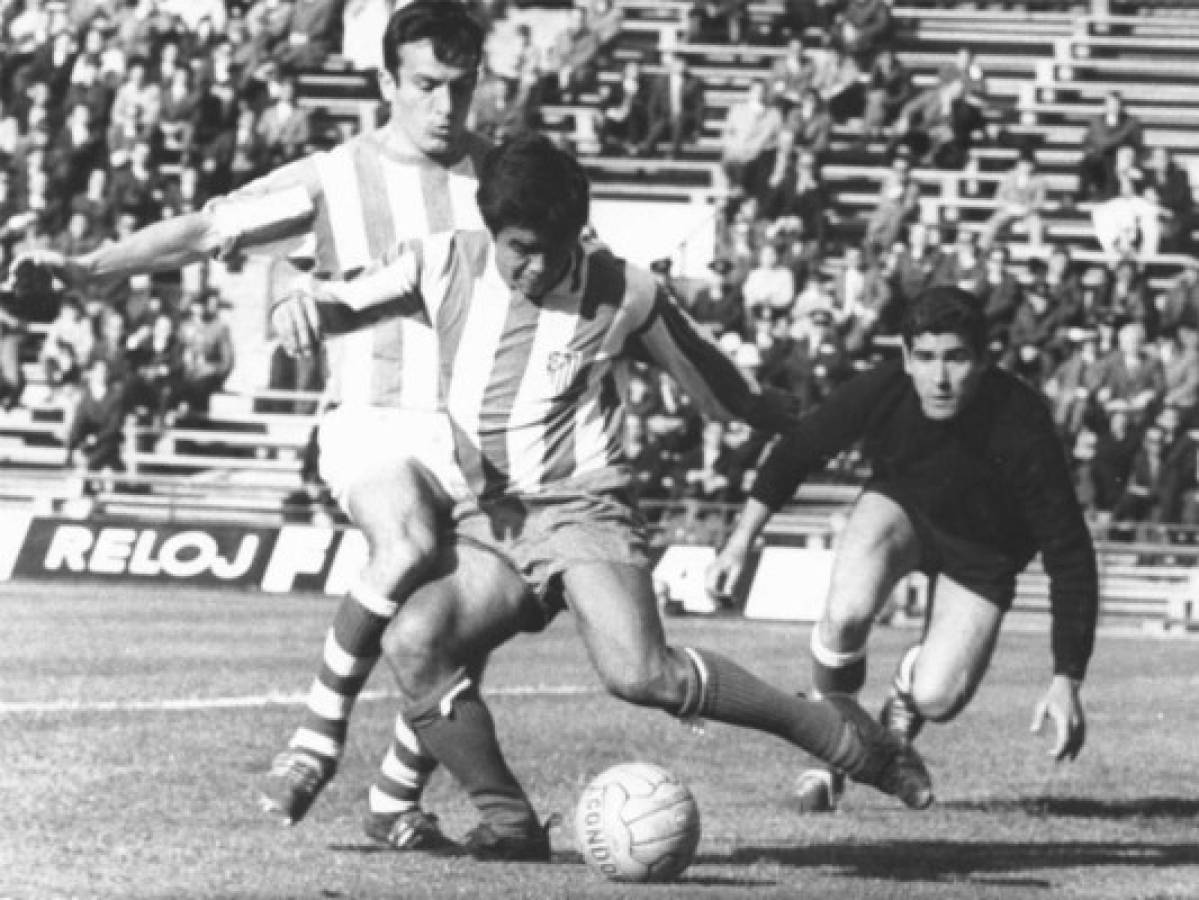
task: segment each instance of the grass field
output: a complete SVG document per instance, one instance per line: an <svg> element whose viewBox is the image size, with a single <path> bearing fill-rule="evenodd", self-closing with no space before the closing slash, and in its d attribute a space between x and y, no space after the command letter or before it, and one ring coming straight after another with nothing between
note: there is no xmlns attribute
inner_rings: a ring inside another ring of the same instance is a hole
<svg viewBox="0 0 1199 900"><path fill-rule="evenodd" d="M1048 677L1046 635L1006 633L990 677L967 713L952 725L928 728L919 742L937 782L938 803L926 813L912 813L869 789L854 788L838 814L804 818L793 810L790 787L804 759L782 742L711 724L699 735L663 715L628 708L598 693L567 619L539 637L523 638L496 656L487 683L510 757L541 811L571 817L574 799L589 776L616 762L642 758L668 766L690 784L701 807L704 829L698 860L677 884L647 887L606 884L584 868L569 828L554 831L555 857L550 866L488 864L378 852L358 830L366 789L396 707L385 670L377 673L360 705L344 769L301 827L286 830L261 817L254 804L256 778L292 730L332 606L330 599L116 587L7 585L0 588L0 759L0 898L560 898L1037 898L1178 898L1199 896L1199 730L1194 723L1199 646L1191 641L1102 634L1086 691L1091 739L1077 764L1057 767L1045 757L1046 742L1027 733L1032 706ZM807 682L806 626L676 618L667 623L674 641L717 647L780 684L800 688ZM892 665L914 632L886 627L877 632L866 704L875 709ZM472 813L449 780L438 775L428 797L452 836L473 825Z"/></svg>

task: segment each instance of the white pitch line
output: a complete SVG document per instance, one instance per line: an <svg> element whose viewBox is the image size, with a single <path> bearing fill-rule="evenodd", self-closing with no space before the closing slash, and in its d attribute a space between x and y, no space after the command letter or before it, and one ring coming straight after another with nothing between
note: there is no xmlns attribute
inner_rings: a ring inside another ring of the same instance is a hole
<svg viewBox="0 0 1199 900"><path fill-rule="evenodd" d="M82 700L22 701L0 701L0 715L69 713L198 711L263 708L271 706L300 706L307 702L307 694L268 693L259 695L137 700L88 701ZM485 689L484 694L489 697L575 696L600 693L599 687L577 685L517 685ZM397 693L382 691L365 691L359 697L359 701L400 698Z"/></svg>

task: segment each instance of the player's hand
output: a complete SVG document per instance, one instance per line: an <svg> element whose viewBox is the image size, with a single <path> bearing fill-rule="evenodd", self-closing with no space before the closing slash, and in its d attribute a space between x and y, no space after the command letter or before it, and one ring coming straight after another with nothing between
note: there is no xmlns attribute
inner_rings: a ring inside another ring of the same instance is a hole
<svg viewBox="0 0 1199 900"><path fill-rule="evenodd" d="M728 597L738 582L745 565L749 549L737 543L730 542L721 549L707 568L705 575L705 587L708 594L714 598Z"/></svg>
<svg viewBox="0 0 1199 900"><path fill-rule="evenodd" d="M1073 679L1055 674L1048 689L1035 708L1031 729L1033 734L1041 734L1047 718L1052 721L1055 729L1055 741L1048 754L1058 761L1075 759L1085 743L1086 731L1086 722L1079 694L1080 683Z"/></svg>
<svg viewBox="0 0 1199 900"><path fill-rule="evenodd" d="M321 307L329 300L321 298L319 289L314 282L288 290L273 306L270 315L271 326L286 352L294 356L306 356L315 352L326 333L326 318Z"/></svg>

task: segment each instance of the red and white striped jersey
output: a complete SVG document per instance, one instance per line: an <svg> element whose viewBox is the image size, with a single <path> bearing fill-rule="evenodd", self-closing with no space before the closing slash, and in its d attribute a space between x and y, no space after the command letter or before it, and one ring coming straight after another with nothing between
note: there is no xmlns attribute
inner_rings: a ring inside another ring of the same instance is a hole
<svg viewBox="0 0 1199 900"><path fill-rule="evenodd" d="M776 429L791 422L768 411L759 390L682 311L647 271L630 266L603 247L579 247L569 275L536 303L507 287L495 266L493 242L486 231L459 231L402 244L383 267L332 290L352 308L374 316L423 317L434 323L440 353L440 393L455 428L455 450L471 490L478 494L543 492L554 483L623 463L623 401L632 362L649 359L666 369L709 417L744 418L761 427Z"/></svg>
<svg viewBox="0 0 1199 900"><path fill-rule="evenodd" d="M385 127L355 136L332 149L289 164L243 187L224 201L233 204L242 199L282 194L299 186L307 193L312 212L303 218L286 217L287 204L278 204L281 220L271 233L274 252L281 252L318 276L345 278L369 266L400 241L457 228L482 228L475 199L478 166L489 145L476 135L467 134L466 151L457 163L446 167L411 149L397 147L397 134ZM333 340L328 347L331 398L342 403L374 404L424 410L438 410L437 384L427 373L438 370L436 341L427 322L401 317Z"/></svg>

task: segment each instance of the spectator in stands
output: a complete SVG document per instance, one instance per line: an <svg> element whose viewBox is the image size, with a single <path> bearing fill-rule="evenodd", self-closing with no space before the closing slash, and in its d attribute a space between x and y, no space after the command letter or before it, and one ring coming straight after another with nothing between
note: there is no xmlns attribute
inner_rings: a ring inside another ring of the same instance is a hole
<svg viewBox="0 0 1199 900"><path fill-rule="evenodd" d="M959 228L952 250L945 254L938 269L933 276L933 284L947 284L960 288L981 300L986 288L986 264L979 251L977 234L965 228Z"/></svg>
<svg viewBox="0 0 1199 900"><path fill-rule="evenodd" d="M470 118L472 130L498 143L530 128L536 114L531 105L533 98L528 90L520 88L516 82L499 76L483 66L474 94Z"/></svg>
<svg viewBox="0 0 1199 900"><path fill-rule="evenodd" d="M1155 302L1160 314L1160 325L1163 330L1171 330L1183 321L1199 321L1199 258L1192 256L1185 260L1182 270L1163 293L1158 296Z"/></svg>
<svg viewBox="0 0 1199 900"><path fill-rule="evenodd" d="M1083 427L1094 400L1098 384L1099 362L1101 358L1097 329L1074 327L1067 329L1068 352L1045 381L1044 390L1050 401L1054 421L1068 446L1072 446Z"/></svg>
<svg viewBox="0 0 1199 900"><path fill-rule="evenodd" d="M779 342L763 361L760 376L763 383L776 386L797 396L801 409L810 409L822 400L852 370L849 356L839 335L831 308L820 304L793 318L786 340Z"/></svg>
<svg viewBox="0 0 1199 900"><path fill-rule="evenodd" d="M1166 406L1159 414L1155 424L1163 431L1165 449L1160 480L1158 520L1167 523L1199 524L1199 478L1196 473L1199 460L1199 443L1194 432L1183 427L1179 410L1175 407Z"/></svg>
<svg viewBox="0 0 1199 900"><path fill-rule="evenodd" d="M533 42L532 31L528 24L521 22L515 27L512 41L500 49L507 51L500 53L492 53L489 62L496 74L508 82L510 89L509 96L515 96L523 91L531 93L538 82L541 74L540 52Z"/></svg>
<svg viewBox="0 0 1199 900"><path fill-rule="evenodd" d="M1199 317L1179 321L1172 332L1163 332L1159 338L1159 348L1158 355L1162 365L1164 382L1162 402L1164 406L1179 409L1193 409L1199 402Z"/></svg>
<svg viewBox="0 0 1199 900"><path fill-rule="evenodd" d="M238 87L232 66L232 46L228 40L217 40L211 54L211 72L205 77L193 119L193 148L212 193L222 193L227 187L227 173L218 171L218 153L220 145L229 143L229 135L235 131L239 120Z"/></svg>
<svg viewBox="0 0 1199 900"><path fill-rule="evenodd" d="M755 167L764 153L776 145L782 124L782 118L778 109L766 102L767 84L761 80L755 80L750 84L743 100L732 105L726 114L721 137L721 162L723 173L731 190L738 194L750 191L758 179Z"/></svg>
<svg viewBox="0 0 1199 900"><path fill-rule="evenodd" d="M102 236L111 228L113 216L108 190L108 171L102 166L97 166L88 173L85 192L72 198L70 211L82 213L88 218L90 229Z"/></svg>
<svg viewBox="0 0 1199 900"><path fill-rule="evenodd" d="M541 97L547 102L575 102L578 94L593 91L597 82L596 58L599 52L599 39L590 26L587 7L574 5L568 12L567 22L546 48L545 58L542 65L543 72Z"/></svg>
<svg viewBox="0 0 1199 900"><path fill-rule="evenodd" d="M269 84L271 99L254 125L259 145L262 150L262 158L256 161L256 169L263 170L274 168L299 157L309 151L312 129L310 112L297 103L296 94L297 87L295 77L287 73L280 73Z"/></svg>
<svg viewBox="0 0 1199 900"><path fill-rule="evenodd" d="M1103 415L1092 417L1088 420L1095 429L1094 453L1089 465L1090 491L1093 509L1102 514L1102 518L1109 518L1113 509L1124 492L1133 461L1141 442L1141 430L1136 427L1130 417L1127 405L1124 401L1114 400L1103 406Z"/></svg>
<svg viewBox="0 0 1199 900"><path fill-rule="evenodd" d="M978 108L966 101L962 79L955 79L928 87L907 103L897 116L889 146L890 151L901 145L907 147L916 163L944 169L961 169L965 164L976 134L985 130L985 122Z"/></svg>
<svg viewBox="0 0 1199 900"><path fill-rule="evenodd" d="M861 113L864 106L864 93L859 82L861 71L843 45L832 40L826 48L813 53L815 68L810 88L818 93L831 118L837 122L843 122Z"/></svg>
<svg viewBox="0 0 1199 900"><path fill-rule="evenodd" d="M782 16L779 21L779 26L782 32L791 38L799 37L809 30L816 30L826 33L830 30L837 14L838 4L837 0L784 0Z"/></svg>
<svg viewBox="0 0 1199 900"><path fill-rule="evenodd" d="M912 98L915 90L911 75L892 48L884 48L879 52L869 70L860 140L863 145L872 140L884 138L887 127L893 124L906 103Z"/></svg>
<svg viewBox="0 0 1199 900"><path fill-rule="evenodd" d="M184 411L208 412L211 396L222 390L234 366L234 347L231 333L220 312L221 295L211 290L190 305L187 318L180 330L183 360L182 376L178 397Z"/></svg>
<svg viewBox="0 0 1199 900"><path fill-rule="evenodd" d="M666 73L657 78L650 89L647 101L647 134L641 146L641 155L652 155L661 139L669 140L669 158L677 158L684 143L692 143L699 138L703 126L705 103L703 82L689 71L683 57L671 54L665 61Z"/></svg>
<svg viewBox="0 0 1199 900"><path fill-rule="evenodd" d="M69 215L65 228L53 237L51 244L52 249L68 255L80 255L94 250L103 241L103 235L84 211L75 208Z"/></svg>
<svg viewBox="0 0 1199 900"><path fill-rule="evenodd" d="M1008 344L1009 331L1016 312L1023 300L1023 288L1010 267L1010 250L1003 244L990 247L986 252L986 262L981 295L987 326L988 347L998 356Z"/></svg>
<svg viewBox="0 0 1199 900"><path fill-rule="evenodd" d="M1154 188L1156 200L1162 211L1160 249L1165 252L1190 253L1194 246L1193 231L1195 224L1195 207L1194 194L1187 171L1176 163L1168 149L1157 145L1149 151L1145 173L1149 185Z"/></svg>
<svg viewBox="0 0 1199 900"><path fill-rule="evenodd" d="M722 43L741 44L748 40L749 17L747 0L694 0L687 14L687 40L691 43Z"/></svg>
<svg viewBox="0 0 1199 900"><path fill-rule="evenodd" d="M1114 195L1095 205L1092 211L1092 219L1098 243L1112 261L1127 257L1156 255L1160 239L1163 211L1157 201L1156 192L1137 163L1137 149L1126 145L1117 149L1110 183L1114 188Z"/></svg>
<svg viewBox="0 0 1199 900"><path fill-rule="evenodd" d="M892 158L890 167L881 180L877 203L867 223L864 241L864 248L868 259L875 260L898 239L904 227L914 219L919 210L920 187L912 177L910 156L903 149L897 149ZM921 227L919 238L921 245L918 249L922 254L924 250L923 242L926 232Z"/></svg>
<svg viewBox="0 0 1199 900"><path fill-rule="evenodd" d="M620 80L601 90L596 129L600 142L602 152L609 155L635 155L646 136L648 125L648 87L642 76L639 62L631 61L625 63Z"/></svg>
<svg viewBox="0 0 1199 900"><path fill-rule="evenodd" d="M1082 302L1082 287L1069 250L1062 244L1053 248L1049 256L1048 264L1044 271L1044 283L1054 310L1062 325L1078 324L1083 325L1088 324L1080 320L1079 313ZM1030 273L1034 272L1034 267L1030 262L1029 267Z"/></svg>
<svg viewBox="0 0 1199 900"><path fill-rule="evenodd" d="M839 43L854 60L859 69L869 72L878 53L886 47L891 38L892 26L890 7L884 0L848 0L833 26L833 37L835 42Z"/></svg>
<svg viewBox="0 0 1199 900"><path fill-rule="evenodd" d="M777 244L767 242L760 248L757 266L749 272L742 286L742 291L747 312L751 316L768 313L772 319L786 318L795 300L796 290L793 273L784 263Z"/></svg>
<svg viewBox="0 0 1199 900"><path fill-rule="evenodd" d="M61 197L70 197L85 190L90 172L107 163L107 148L103 133L93 125L90 108L85 104L79 101L70 108L64 127L55 135L48 149L47 163L51 176Z"/></svg>
<svg viewBox="0 0 1199 900"><path fill-rule="evenodd" d="M789 112L783 125L783 130L790 132L793 138L795 147L812 153L818 161L827 153L831 143L833 121L824 101L816 88L809 88L801 95L799 103Z"/></svg>
<svg viewBox="0 0 1199 900"><path fill-rule="evenodd" d="M1132 460L1124 489L1112 510L1112 519L1116 522L1160 522L1161 479L1165 457L1164 435L1161 429L1154 424L1144 431L1141 443Z"/></svg>
<svg viewBox="0 0 1199 900"><path fill-rule="evenodd" d="M1138 153L1142 145L1142 125L1136 117L1125 110L1120 95L1113 90L1105 96L1102 112L1088 123L1082 145L1082 154L1078 171L1079 185L1074 200L1108 199L1116 194L1118 186L1115 180L1116 155L1120 147L1131 147Z"/></svg>
<svg viewBox="0 0 1199 900"><path fill-rule="evenodd" d="M786 52L773 62L768 78L768 101L779 108L785 114L800 103L800 99L812 85L816 70L814 60L806 53L802 32L793 35L788 41Z"/></svg>
<svg viewBox="0 0 1199 900"><path fill-rule="evenodd" d="M1134 260L1122 259L1115 266L1112 278L1104 291L1104 295L1099 301L1100 308L1118 320L1140 322L1149 338L1154 338L1158 329L1158 312L1152 301L1140 268Z"/></svg>
<svg viewBox="0 0 1199 900"><path fill-rule="evenodd" d="M1054 306L1046 282L1039 280L1028 286L1021 304L1016 311L1010 328L1008 349L999 362L1003 367L1039 387L1057 363L1063 329L1062 311Z"/></svg>
<svg viewBox="0 0 1199 900"><path fill-rule="evenodd" d="M70 416L65 443L67 466L75 466L89 472L124 471L125 466L122 454L123 432L126 414L123 385L112 374L105 358L92 357L86 368L82 389Z"/></svg>
<svg viewBox="0 0 1199 900"><path fill-rule="evenodd" d="M131 214L140 222L151 221L160 217L165 194L161 174L151 163L152 149L147 139L139 138L131 146L128 161L113 172L108 189L108 203L114 215Z"/></svg>
<svg viewBox="0 0 1199 900"><path fill-rule="evenodd" d="M733 279L734 267L730 259L716 258L709 263L710 276L697 293L689 308L692 317L699 323L710 327L715 337L727 332L744 333L746 326L745 302L740 288Z"/></svg>
<svg viewBox="0 0 1199 900"><path fill-rule="evenodd" d="M1035 153L1031 147L1023 147L1020 152L1014 166L999 183L995 195L996 209L985 225L981 242L984 248L990 248L1012 225L1020 225L1027 235L1029 244L1034 247L1043 246L1044 234L1041 213L1047 208L1048 194L1048 185L1044 176L1037 171Z"/></svg>
<svg viewBox="0 0 1199 900"><path fill-rule="evenodd" d="M106 305L101 305L94 323L96 338L91 351L89 361L99 358L106 362L106 376L114 383L118 383L123 386L127 383L130 372L128 358L128 325L124 314L120 309Z"/></svg>
<svg viewBox="0 0 1199 900"><path fill-rule="evenodd" d="M836 312L835 319L847 352L854 357L865 355L870 349L871 341L887 318L887 308L893 301L893 291L878 262L868 264L860 248L852 245L846 248L842 270L835 279L833 291Z"/></svg>
<svg viewBox="0 0 1199 900"><path fill-rule="evenodd" d="M905 243L897 261L895 282L899 296L904 303L916 297L932 284L933 277L940 267L943 254L939 229L918 220L913 220L907 226ZM868 243L865 249L869 253L872 248Z"/></svg>
<svg viewBox="0 0 1199 900"><path fill-rule="evenodd" d="M38 359L46 384L53 390L77 383L84 365L89 359L95 338L90 322L85 316L82 302L77 295L64 296L58 315L47 330L40 349Z"/></svg>
<svg viewBox="0 0 1199 900"><path fill-rule="evenodd" d="M1129 321L1119 326L1117 333L1117 347L1100 361L1097 373L1095 396L1099 403L1107 407L1114 403L1122 403L1134 426L1140 422L1152 405L1159 403L1165 391L1165 377L1160 360L1147 351L1145 328L1141 322Z"/></svg>
<svg viewBox="0 0 1199 900"><path fill-rule="evenodd" d="M704 422L700 444L680 457L680 465L682 472L681 496L709 502L731 502L735 492L740 494L740 483L738 475L743 476L744 472L734 474L730 471L724 445L725 424L715 420ZM738 478L738 483L734 485L733 478Z"/></svg>
<svg viewBox="0 0 1199 900"><path fill-rule="evenodd" d="M127 409L157 428L169 424L170 413L176 406L182 392L183 370L183 347L178 335L174 317L165 309L154 316L149 339L128 352L130 375L127 391Z"/></svg>
<svg viewBox="0 0 1199 900"><path fill-rule="evenodd" d="M320 69L329 57L340 49L342 41L342 19L346 0L293 0L290 21L290 28L285 45L274 48L271 55L284 70Z"/></svg>
<svg viewBox="0 0 1199 900"><path fill-rule="evenodd" d="M149 78L146 58L133 56L127 60L125 77L113 100L109 113L109 125L108 143L111 148L120 145L126 134L130 133L145 137L148 130L157 126L161 105L161 90L158 84Z"/></svg>

